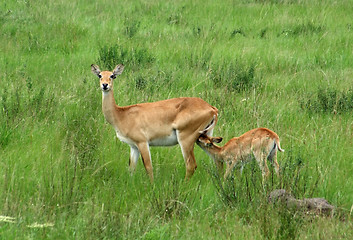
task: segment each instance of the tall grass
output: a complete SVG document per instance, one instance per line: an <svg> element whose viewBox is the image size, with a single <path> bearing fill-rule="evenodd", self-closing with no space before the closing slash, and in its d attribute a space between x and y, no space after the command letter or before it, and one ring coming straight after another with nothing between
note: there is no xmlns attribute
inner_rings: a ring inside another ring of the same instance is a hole
<svg viewBox="0 0 353 240"><path fill-rule="evenodd" d="M353 197L351 103L352 55L350 50L353 36L351 1L248 0L230 1L69 1L5 1L0 3L0 187L0 217L0 236L5 239L229 239L349 239L353 236L351 210ZM266 186L262 186L259 168L253 162L247 165L242 175L235 171L231 181L225 182L213 173L212 161L196 146L195 151L198 167L194 176L189 182L184 182L185 164L179 147L151 148L155 179L151 186L141 163L132 177L128 170L129 147L115 138L114 130L105 121L101 111L101 96L97 78L90 73L90 66L93 62L103 69L112 70L119 62L125 65L125 72L114 81L115 99L120 106L181 96L194 96L201 97L219 109L220 115L214 134L229 139L256 127L267 127L276 131L286 152L278 154L283 178L271 177ZM326 218L310 216L267 202L268 192L278 188L285 188L298 198L323 197L339 208L339 214Z"/></svg>

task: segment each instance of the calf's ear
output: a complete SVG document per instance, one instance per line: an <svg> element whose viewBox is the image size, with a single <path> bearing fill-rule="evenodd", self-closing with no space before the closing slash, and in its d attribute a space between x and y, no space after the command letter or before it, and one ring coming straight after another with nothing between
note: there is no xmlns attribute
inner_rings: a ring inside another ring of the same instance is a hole
<svg viewBox="0 0 353 240"><path fill-rule="evenodd" d="M212 138L212 140L213 143L218 143L222 142L223 138L221 137L216 137Z"/></svg>

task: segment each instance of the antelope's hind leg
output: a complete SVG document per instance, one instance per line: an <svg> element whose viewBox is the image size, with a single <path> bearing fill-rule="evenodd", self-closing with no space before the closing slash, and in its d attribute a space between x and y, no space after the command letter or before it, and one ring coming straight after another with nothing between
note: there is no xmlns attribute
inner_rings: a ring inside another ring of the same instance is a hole
<svg viewBox="0 0 353 240"><path fill-rule="evenodd" d="M180 146L185 163L186 167L186 172L185 179L190 179L193 175L197 167L196 160L194 154L194 143L195 143L198 136L199 135L195 136L192 134L188 134L187 132L177 131L177 136L178 142Z"/></svg>
<svg viewBox="0 0 353 240"><path fill-rule="evenodd" d="M272 163L275 169L276 174L279 178L280 176L280 172L279 168L280 169L279 165L277 161L277 150L275 147L270 153L268 157L268 158Z"/></svg>

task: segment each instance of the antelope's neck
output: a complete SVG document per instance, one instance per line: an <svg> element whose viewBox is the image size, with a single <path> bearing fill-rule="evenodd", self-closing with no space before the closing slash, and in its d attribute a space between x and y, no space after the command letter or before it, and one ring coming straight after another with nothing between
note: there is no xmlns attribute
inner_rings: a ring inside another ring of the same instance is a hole
<svg viewBox="0 0 353 240"><path fill-rule="evenodd" d="M210 157L214 159L218 158L222 158L222 148L217 146L207 147L206 147L199 145Z"/></svg>
<svg viewBox="0 0 353 240"><path fill-rule="evenodd" d="M111 90L107 92L102 92L102 110L106 120L112 125L116 128L117 126L118 119L117 108L114 97L113 91Z"/></svg>
<svg viewBox="0 0 353 240"><path fill-rule="evenodd" d="M207 151L211 152L209 153L216 157L221 157L222 153L222 148L218 146L213 146L211 147L206 149L206 151Z"/></svg>

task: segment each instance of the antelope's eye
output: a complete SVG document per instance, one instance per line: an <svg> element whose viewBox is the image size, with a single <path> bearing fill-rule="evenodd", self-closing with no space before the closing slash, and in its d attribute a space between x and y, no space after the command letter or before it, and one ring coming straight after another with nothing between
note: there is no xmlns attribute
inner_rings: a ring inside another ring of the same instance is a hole
<svg viewBox="0 0 353 240"><path fill-rule="evenodd" d="M116 77L114 74L110 76L111 79L115 79Z"/></svg>
<svg viewBox="0 0 353 240"><path fill-rule="evenodd" d="M100 74L97 76L100 78L102 78L102 75Z"/></svg>

